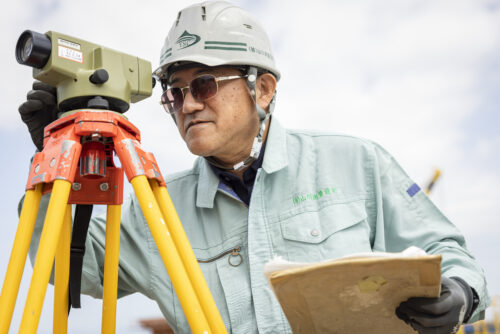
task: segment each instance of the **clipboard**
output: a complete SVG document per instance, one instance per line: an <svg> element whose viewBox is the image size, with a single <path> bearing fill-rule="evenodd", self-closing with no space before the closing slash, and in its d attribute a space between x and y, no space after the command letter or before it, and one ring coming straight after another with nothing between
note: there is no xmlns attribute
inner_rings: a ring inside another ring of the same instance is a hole
<svg viewBox="0 0 500 334"><path fill-rule="evenodd" d="M411 297L436 297L440 296L441 266L441 255L428 255L424 252L411 255L417 248L412 246L411 252L407 250L401 253L384 253L353 256L324 262L309 264L284 264L269 263L265 268L265 274L291 326L293 333L369 334L411 334L418 333L395 315L395 310L401 302Z"/></svg>

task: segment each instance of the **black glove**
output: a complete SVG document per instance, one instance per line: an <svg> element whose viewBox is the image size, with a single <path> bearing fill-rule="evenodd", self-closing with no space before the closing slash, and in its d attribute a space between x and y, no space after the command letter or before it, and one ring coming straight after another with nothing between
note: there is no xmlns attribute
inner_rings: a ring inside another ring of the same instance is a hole
<svg viewBox="0 0 500 334"><path fill-rule="evenodd" d="M57 107L56 88L54 87L39 81L35 81L33 84L33 90L29 91L27 95L27 101L19 106L18 110L24 123L27 125L29 131L33 142L39 151L43 150L44 127L57 119Z"/></svg>
<svg viewBox="0 0 500 334"><path fill-rule="evenodd" d="M466 282L457 277L447 278L442 276L441 289L441 294L439 298L411 298L401 304L396 310L396 315L408 324L420 334L443 334L456 333L464 320L468 320L473 311L473 304L477 304L474 300L473 290Z"/></svg>

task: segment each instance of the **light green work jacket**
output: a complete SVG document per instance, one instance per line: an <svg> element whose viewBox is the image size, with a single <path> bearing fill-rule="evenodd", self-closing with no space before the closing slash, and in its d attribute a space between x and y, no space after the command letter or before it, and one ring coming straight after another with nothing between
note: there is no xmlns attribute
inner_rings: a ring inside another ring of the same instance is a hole
<svg viewBox="0 0 500 334"><path fill-rule="evenodd" d="M478 292L481 302L470 320L478 319L489 302L483 271L466 248L464 238L455 226L445 217L384 149L370 141L344 135L283 129L274 117L270 126L263 163L257 174L249 207L240 201L235 193L216 178L205 159L199 158L192 169L166 177L168 189L229 333L291 333L289 325L264 276L263 269L265 263L276 256L292 261L317 261L341 257L352 253L373 251L400 252L413 244L432 254L443 254L442 271L445 276L460 276ZM123 203L119 275L119 296L139 292L156 301L168 322L177 333L190 333L189 327L169 278L135 196L131 196ZM93 217L87 239L82 281L82 292L102 299L105 229L105 217ZM31 254L33 258L41 230L42 219L38 219ZM42 208L47 206L47 196L42 199Z"/></svg>

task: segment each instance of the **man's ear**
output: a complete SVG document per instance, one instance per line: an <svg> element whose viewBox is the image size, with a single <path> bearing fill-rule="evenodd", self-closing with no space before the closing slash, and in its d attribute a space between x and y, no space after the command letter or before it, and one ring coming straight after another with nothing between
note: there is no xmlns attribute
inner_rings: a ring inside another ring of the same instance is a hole
<svg viewBox="0 0 500 334"><path fill-rule="evenodd" d="M256 88L256 96L257 102L262 109L267 110L270 103L274 95L276 90L277 82L275 78L271 73L265 73L260 75L257 79Z"/></svg>

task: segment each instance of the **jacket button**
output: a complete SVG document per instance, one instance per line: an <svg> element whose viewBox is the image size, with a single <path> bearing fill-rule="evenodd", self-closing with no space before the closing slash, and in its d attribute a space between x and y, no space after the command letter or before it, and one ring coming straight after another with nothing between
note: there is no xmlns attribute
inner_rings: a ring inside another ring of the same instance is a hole
<svg viewBox="0 0 500 334"><path fill-rule="evenodd" d="M320 235L320 232L316 229L312 229L310 233L311 233L311 236L316 237Z"/></svg>

